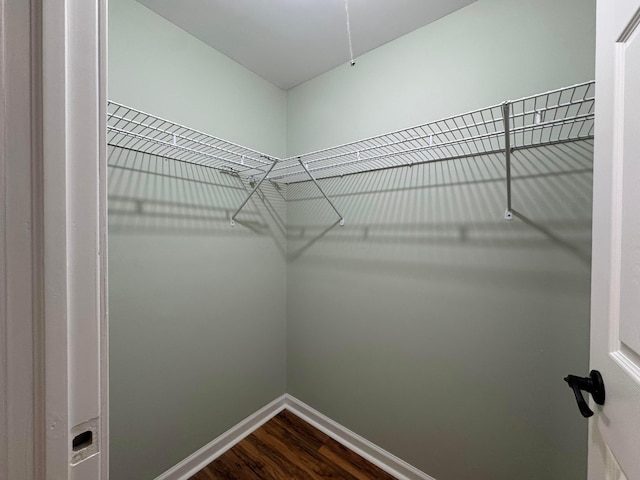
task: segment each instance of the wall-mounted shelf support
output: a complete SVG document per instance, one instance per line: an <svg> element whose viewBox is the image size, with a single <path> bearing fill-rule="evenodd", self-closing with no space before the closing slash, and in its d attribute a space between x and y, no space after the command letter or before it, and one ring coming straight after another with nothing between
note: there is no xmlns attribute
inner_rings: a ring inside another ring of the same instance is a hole
<svg viewBox="0 0 640 480"><path fill-rule="evenodd" d="M240 212L259 188L260 186L274 168L278 160L274 160L267 157L263 157L273 161L270 167L268 170L254 187L239 207L231 217L230 222L230 226L235 226L235 218Z"/></svg>
<svg viewBox="0 0 640 480"><path fill-rule="evenodd" d="M504 126L505 164L506 162L506 183L507 205L504 215L504 219L508 221L513 219L511 196L511 141L510 137L511 129L510 125L511 105L508 101L502 104L502 110Z"/></svg>
<svg viewBox="0 0 640 480"><path fill-rule="evenodd" d="M344 227L345 223L344 218L327 195L326 194L300 157L297 158L300 164L306 172L311 180L312 180L318 189L327 201L338 216L339 218L339 225Z"/></svg>

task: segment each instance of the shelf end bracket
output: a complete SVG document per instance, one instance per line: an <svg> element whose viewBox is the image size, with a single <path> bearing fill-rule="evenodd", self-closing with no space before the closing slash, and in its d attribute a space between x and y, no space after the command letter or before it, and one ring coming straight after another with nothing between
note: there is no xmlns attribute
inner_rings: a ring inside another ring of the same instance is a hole
<svg viewBox="0 0 640 480"><path fill-rule="evenodd" d="M263 182L268 176L271 172L275 166L278 160L269 159L273 161L272 162L271 166L265 174L254 187L239 207L231 217L230 222L230 226L235 226L235 219L240 212L259 188Z"/></svg>
<svg viewBox="0 0 640 480"><path fill-rule="evenodd" d="M505 220L509 221L513 219L512 206L511 181L511 145L510 134L511 128L510 124L511 108L510 102L504 102L502 105L502 110L504 126L505 161L506 167L506 185L507 207L505 211L504 218Z"/></svg>
<svg viewBox="0 0 640 480"><path fill-rule="evenodd" d="M339 218L340 219L339 224L341 227L345 225L345 221L343 216L337 209L331 200L326 194L322 188L312 174L305 163L302 161L301 157L298 157L298 161L305 171L309 177L314 183L323 196L325 198Z"/></svg>

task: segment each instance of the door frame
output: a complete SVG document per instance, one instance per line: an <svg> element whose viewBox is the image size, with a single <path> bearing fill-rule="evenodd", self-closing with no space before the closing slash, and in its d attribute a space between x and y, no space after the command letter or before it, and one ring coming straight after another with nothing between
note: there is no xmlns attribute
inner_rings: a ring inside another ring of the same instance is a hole
<svg viewBox="0 0 640 480"><path fill-rule="evenodd" d="M55 479L108 480L108 361L106 183L106 108L107 0L3 0L0 4L0 158L0 292L0 448L0 477L15 480ZM77 432L92 430L91 446L74 451L71 440Z"/></svg>
<svg viewBox="0 0 640 480"><path fill-rule="evenodd" d="M42 7L43 203L44 273L43 277L45 385L46 441L46 478L59 478L108 480L108 353L106 183L106 38L107 0L39 0ZM76 452L72 450L72 436L86 430L92 430L95 440L92 447Z"/></svg>

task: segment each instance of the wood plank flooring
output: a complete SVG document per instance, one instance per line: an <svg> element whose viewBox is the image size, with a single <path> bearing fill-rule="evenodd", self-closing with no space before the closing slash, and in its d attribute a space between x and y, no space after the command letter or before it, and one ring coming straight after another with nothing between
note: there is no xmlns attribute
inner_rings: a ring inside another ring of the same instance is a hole
<svg viewBox="0 0 640 480"><path fill-rule="evenodd" d="M305 480L328 479L361 480L393 480L393 477L286 410L279 414L195 475L189 480Z"/></svg>

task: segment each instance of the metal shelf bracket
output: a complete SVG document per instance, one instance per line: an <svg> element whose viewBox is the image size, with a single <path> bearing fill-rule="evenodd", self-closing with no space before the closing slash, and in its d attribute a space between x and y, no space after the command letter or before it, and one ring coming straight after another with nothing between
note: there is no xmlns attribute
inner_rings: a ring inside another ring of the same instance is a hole
<svg viewBox="0 0 640 480"><path fill-rule="evenodd" d="M261 185L267 178L275 166L278 160L268 159L273 161L268 170L257 183L239 207L231 217L230 222L231 227L235 226L235 220L237 216L252 197L258 190ZM344 227L345 223L344 218L337 209L333 203L313 176L306 165L302 161L301 159L298 159L301 165L323 196L327 201L338 216L339 218L339 225Z"/></svg>
<svg viewBox="0 0 640 480"><path fill-rule="evenodd" d="M344 218L327 195L309 170L307 166L299 156L298 161L310 178L327 201L338 216L340 220L339 219L339 224L341 227L345 225L345 221ZM358 154L359 156L359 151Z"/></svg>
<svg viewBox="0 0 640 480"><path fill-rule="evenodd" d="M273 162L268 170L255 186L232 216L231 215L230 224L232 227L235 226L235 219L240 212L259 188L263 182L271 172L275 166L278 160L274 160L266 157Z"/></svg>
<svg viewBox="0 0 640 480"><path fill-rule="evenodd" d="M510 125L511 107L510 102L504 102L502 105L502 110L504 126L505 163L506 165L506 184L507 206L504 215L504 219L508 221L513 219L511 195L511 142L510 135L511 129Z"/></svg>

